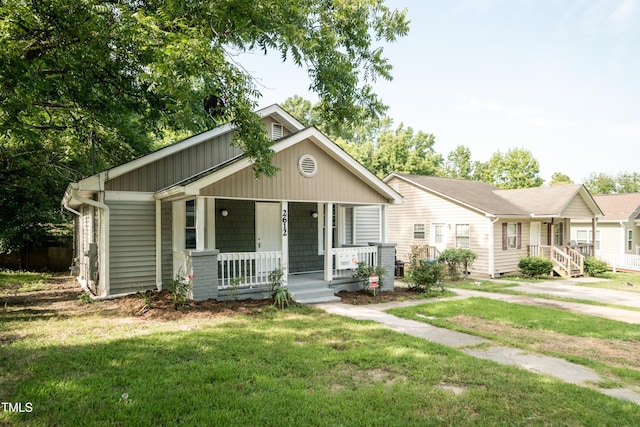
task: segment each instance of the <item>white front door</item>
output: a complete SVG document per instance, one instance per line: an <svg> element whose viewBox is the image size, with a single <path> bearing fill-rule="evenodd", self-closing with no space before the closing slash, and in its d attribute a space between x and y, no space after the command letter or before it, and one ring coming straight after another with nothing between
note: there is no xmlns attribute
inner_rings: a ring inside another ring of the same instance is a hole
<svg viewBox="0 0 640 427"><path fill-rule="evenodd" d="M539 222L531 222L530 225L530 245L535 246L536 246L540 245L541 241L540 237L541 227L541 223Z"/></svg>
<svg viewBox="0 0 640 427"><path fill-rule="evenodd" d="M256 202L256 252L278 251L282 251L281 214L280 203L264 202Z"/></svg>
<svg viewBox="0 0 640 427"><path fill-rule="evenodd" d="M430 245L436 247L440 253L445 250L447 245L446 226L444 223L432 223L431 226L430 241Z"/></svg>

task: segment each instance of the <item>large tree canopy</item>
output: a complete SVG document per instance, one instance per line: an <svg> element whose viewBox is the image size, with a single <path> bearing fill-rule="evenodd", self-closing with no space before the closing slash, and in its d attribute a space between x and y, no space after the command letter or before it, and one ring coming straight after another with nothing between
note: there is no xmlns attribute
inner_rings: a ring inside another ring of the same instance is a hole
<svg viewBox="0 0 640 427"><path fill-rule="evenodd" d="M238 131L234 142L256 161L256 174L275 174L271 161L272 153L254 109L260 95L253 78L237 61L235 54L251 50L274 51L308 71L311 89L318 94L323 118L336 125L363 121L381 115L386 109L371 87L378 78L391 79L391 68L380 45L408 33L408 23L404 12L389 9L382 0L226 0L189 2L178 0L0 0L0 144L0 169L3 178L0 182L0 251L20 247L23 241L36 240L43 226L60 220L52 209L68 181L90 173L89 137L95 137L98 169L104 169L147 152L167 132L195 133L215 126L214 119L205 113L203 101L210 93L222 98L225 107L215 113L218 121L232 120ZM31 215L15 217L6 208L21 201Z"/></svg>

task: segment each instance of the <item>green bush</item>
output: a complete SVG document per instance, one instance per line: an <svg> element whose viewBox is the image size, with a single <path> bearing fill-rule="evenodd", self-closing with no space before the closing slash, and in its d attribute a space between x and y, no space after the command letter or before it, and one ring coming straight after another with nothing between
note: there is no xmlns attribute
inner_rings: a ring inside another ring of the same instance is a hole
<svg viewBox="0 0 640 427"><path fill-rule="evenodd" d="M550 274L553 268L553 263L548 259L543 257L537 256L533 256L531 257L526 257L519 260L518 266L523 276L528 277L539 278Z"/></svg>
<svg viewBox="0 0 640 427"><path fill-rule="evenodd" d="M423 259L412 253L410 260L410 265L408 271L407 277L409 284L409 288L424 293L430 292L437 288L442 292L444 289L441 283L443 276L443 264L436 260Z"/></svg>
<svg viewBox="0 0 640 427"><path fill-rule="evenodd" d="M440 254L439 261L445 263L447 266L447 272L451 281L458 281L463 275L466 279L467 274L473 263L477 257L475 253L468 249L454 248L450 248L445 250Z"/></svg>
<svg viewBox="0 0 640 427"><path fill-rule="evenodd" d="M604 273L608 271L609 269L608 263L595 257L586 257L584 261L584 271L587 275L592 276L596 276Z"/></svg>
<svg viewBox="0 0 640 427"><path fill-rule="evenodd" d="M382 290L383 286L383 276L387 270L379 266L374 267L364 262L358 262L357 268L355 274L352 276L357 279L362 283L363 289L371 292L375 295L377 291ZM371 288L369 278L374 272L378 277L378 288Z"/></svg>

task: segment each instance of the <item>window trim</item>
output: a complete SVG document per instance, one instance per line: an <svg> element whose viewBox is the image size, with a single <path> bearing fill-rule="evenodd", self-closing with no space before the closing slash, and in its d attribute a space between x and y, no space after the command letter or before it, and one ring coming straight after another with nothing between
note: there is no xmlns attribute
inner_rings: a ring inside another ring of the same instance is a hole
<svg viewBox="0 0 640 427"><path fill-rule="evenodd" d="M471 245L471 223L462 223L460 224L455 224L455 247L463 249L470 249ZM467 233L468 234L464 235L459 232L459 228L463 227L467 227ZM460 239L466 239L466 246L461 245Z"/></svg>
<svg viewBox="0 0 640 427"><path fill-rule="evenodd" d="M414 223L413 226L413 239L416 240L425 240L426 238L426 224L424 223ZM421 233L421 237L417 237L420 235Z"/></svg>

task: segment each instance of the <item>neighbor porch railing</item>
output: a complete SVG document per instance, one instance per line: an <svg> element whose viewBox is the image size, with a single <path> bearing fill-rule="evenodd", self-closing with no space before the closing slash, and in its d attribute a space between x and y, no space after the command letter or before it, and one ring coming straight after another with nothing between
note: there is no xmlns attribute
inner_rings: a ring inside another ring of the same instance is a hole
<svg viewBox="0 0 640 427"><path fill-rule="evenodd" d="M618 270L625 270L640 271L640 255L635 255L625 254L621 255L609 254L598 254L598 258L606 262L613 270L615 272Z"/></svg>
<svg viewBox="0 0 640 427"><path fill-rule="evenodd" d="M220 253L217 258L218 266L218 280L219 288L228 288L234 286L248 286L250 287L269 284L269 273L282 267L282 251L268 251L266 252L248 252Z"/></svg>
<svg viewBox="0 0 640 427"><path fill-rule="evenodd" d="M378 246L367 246L365 247L353 247L331 248L330 253L332 257L332 279L352 278L356 270L358 263L362 262L370 266L377 266L378 250Z"/></svg>

